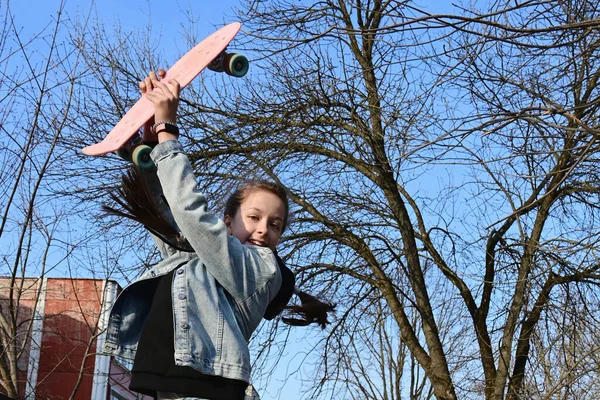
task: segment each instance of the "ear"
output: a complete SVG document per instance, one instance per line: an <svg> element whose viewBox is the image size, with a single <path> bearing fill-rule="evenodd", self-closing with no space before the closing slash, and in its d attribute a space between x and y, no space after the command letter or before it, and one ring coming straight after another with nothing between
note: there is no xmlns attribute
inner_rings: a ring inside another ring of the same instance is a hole
<svg viewBox="0 0 600 400"><path fill-rule="evenodd" d="M232 222L230 217L229 215L225 215L224 218L224 222L227 228L227 232L230 236L232 234L232 230L231 225Z"/></svg>

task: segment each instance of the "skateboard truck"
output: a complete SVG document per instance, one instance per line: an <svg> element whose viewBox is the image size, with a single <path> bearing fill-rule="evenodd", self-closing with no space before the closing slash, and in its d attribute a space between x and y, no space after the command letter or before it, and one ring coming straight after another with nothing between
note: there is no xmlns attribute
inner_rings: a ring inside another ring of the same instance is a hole
<svg viewBox="0 0 600 400"><path fill-rule="evenodd" d="M137 133L131 140L122 147L116 151L116 154L124 160L133 162L137 166L143 169L152 168L154 164L150 157L152 147L144 143L142 137Z"/></svg>
<svg viewBox="0 0 600 400"><path fill-rule="evenodd" d="M209 69L216 72L224 72L229 75L236 77L243 77L247 72L249 68L249 64L248 59L244 56L240 54L234 53L227 53L224 51L216 57L208 66L208 70Z"/></svg>

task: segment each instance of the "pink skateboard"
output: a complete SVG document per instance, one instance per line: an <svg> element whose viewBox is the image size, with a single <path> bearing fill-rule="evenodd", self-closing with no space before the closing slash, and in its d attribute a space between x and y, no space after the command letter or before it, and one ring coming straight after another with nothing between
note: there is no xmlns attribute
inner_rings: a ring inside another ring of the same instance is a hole
<svg viewBox="0 0 600 400"><path fill-rule="evenodd" d="M176 79L184 89L195 77L207 67L212 70L226 73L233 76L240 77L244 76L248 70L248 60L243 55L226 53L225 49L241 28L241 23L235 22L220 29L203 40L177 61L166 73L162 80L166 82L170 79ZM82 151L85 155L98 156L117 151L124 158L129 159L142 168L151 166L152 162L149 157L150 147L143 144L141 138L137 133L142 126L154 115L154 105L149 100L142 96L100 143L85 147Z"/></svg>

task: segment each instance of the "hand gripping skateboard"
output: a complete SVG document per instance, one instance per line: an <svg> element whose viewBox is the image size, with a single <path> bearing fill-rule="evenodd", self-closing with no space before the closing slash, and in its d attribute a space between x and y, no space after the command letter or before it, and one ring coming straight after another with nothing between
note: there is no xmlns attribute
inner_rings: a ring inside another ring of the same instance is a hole
<svg viewBox="0 0 600 400"><path fill-rule="evenodd" d="M162 80L166 82L170 79L174 79L178 81L182 89L207 67L214 71L223 72L236 77L245 76L249 66L247 58L238 54L230 54L225 52L226 48L241 28L241 23L235 22L220 29L203 40L177 61L166 73ZM116 152L124 158L129 159L143 169L153 165L149 157L151 148L143 143L138 131L154 114L154 106L151 101L142 96L101 142L83 148L82 152L87 155L98 156Z"/></svg>

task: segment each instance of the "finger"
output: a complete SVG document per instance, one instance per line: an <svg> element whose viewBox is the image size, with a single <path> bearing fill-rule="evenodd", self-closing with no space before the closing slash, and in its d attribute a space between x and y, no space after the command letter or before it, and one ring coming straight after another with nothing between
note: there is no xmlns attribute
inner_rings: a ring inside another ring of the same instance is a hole
<svg viewBox="0 0 600 400"><path fill-rule="evenodd" d="M155 71L150 71L149 76L152 80L158 80L158 79L157 75Z"/></svg>
<svg viewBox="0 0 600 400"><path fill-rule="evenodd" d="M168 95L169 93L168 89L166 89L164 83L163 83L160 81L155 79L151 81L153 86L153 92L155 93L159 93L162 95Z"/></svg>
<svg viewBox="0 0 600 400"><path fill-rule="evenodd" d="M171 86L172 84L173 89L172 92L174 96L178 99L181 91L181 87L178 81L174 79L171 79L168 81Z"/></svg>
<svg viewBox="0 0 600 400"><path fill-rule="evenodd" d="M173 100L178 100L172 93L166 85L159 82L155 80L155 86L153 90L145 94L146 98L148 98L152 103L157 104L165 101L169 102Z"/></svg>
<svg viewBox="0 0 600 400"><path fill-rule="evenodd" d="M155 105L155 107L159 107L162 104L166 104L166 100L165 96L160 94L160 95L155 92L151 92L150 94L146 94L145 96L151 103ZM162 119L164 118L159 118Z"/></svg>
<svg viewBox="0 0 600 400"><path fill-rule="evenodd" d="M139 83L139 87L142 94L144 94L146 91L146 85L144 81L140 81Z"/></svg>
<svg viewBox="0 0 600 400"><path fill-rule="evenodd" d="M152 91L145 94L145 97L153 103L157 102L162 96L157 95L154 91Z"/></svg>
<svg viewBox="0 0 600 400"><path fill-rule="evenodd" d="M173 97L178 99L181 89L180 85L178 81L174 79L170 79L168 82L168 85L161 81L153 81L153 85L157 88L161 88L160 89L165 95L167 95L171 94Z"/></svg>
<svg viewBox="0 0 600 400"><path fill-rule="evenodd" d="M179 96L175 94L175 89L173 89L166 84L160 81L153 81L153 84L157 90L158 89L163 95L170 97L176 97Z"/></svg>
<svg viewBox="0 0 600 400"><path fill-rule="evenodd" d="M154 99L165 97L165 95L163 89L158 86L158 81L154 81L154 84L150 84L151 89L146 91L145 96Z"/></svg>
<svg viewBox="0 0 600 400"><path fill-rule="evenodd" d="M166 74L166 71L162 68L161 67L158 71L158 75L160 79L164 78Z"/></svg>
<svg viewBox="0 0 600 400"><path fill-rule="evenodd" d="M146 93L151 92L153 90L153 86L152 81L150 77L146 77L144 80L144 81L146 88Z"/></svg>

